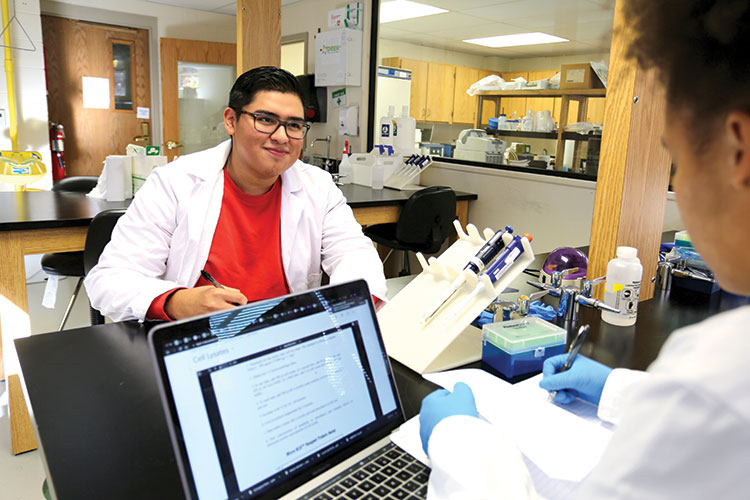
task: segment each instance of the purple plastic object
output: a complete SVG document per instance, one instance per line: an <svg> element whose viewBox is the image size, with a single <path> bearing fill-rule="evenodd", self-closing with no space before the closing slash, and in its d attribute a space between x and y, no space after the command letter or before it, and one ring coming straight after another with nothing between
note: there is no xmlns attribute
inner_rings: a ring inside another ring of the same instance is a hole
<svg viewBox="0 0 750 500"><path fill-rule="evenodd" d="M569 247L562 247L556 249L549 254L542 267L542 271L550 276L556 271L561 271L572 268L579 268L579 270L565 276L565 280L574 280L579 278L584 279L587 273L588 258L585 253L577 249Z"/></svg>

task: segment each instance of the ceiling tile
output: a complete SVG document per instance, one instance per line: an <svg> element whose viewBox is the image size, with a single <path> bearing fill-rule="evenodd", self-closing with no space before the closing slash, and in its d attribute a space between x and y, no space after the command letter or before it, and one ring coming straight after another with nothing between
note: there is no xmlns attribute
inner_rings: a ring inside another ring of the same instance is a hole
<svg viewBox="0 0 750 500"><path fill-rule="evenodd" d="M460 11L496 5L503 3L513 2L518 0L463 0L459 2L455 0L412 0L421 3L453 11Z"/></svg>
<svg viewBox="0 0 750 500"><path fill-rule="evenodd" d="M441 30L440 35L444 38L459 41L467 39L471 39L512 34L519 33L518 27L502 23L487 23L480 25L450 28Z"/></svg>
<svg viewBox="0 0 750 500"><path fill-rule="evenodd" d="M217 8L215 11L221 13L232 15L236 15L237 10L237 6L236 2L232 2Z"/></svg>
<svg viewBox="0 0 750 500"><path fill-rule="evenodd" d="M522 0L475 9L462 10L463 13L499 22L508 22L514 19L523 19L535 17L541 19L553 19L559 17L564 17L575 20L579 13L602 10L600 6L581 0Z"/></svg>

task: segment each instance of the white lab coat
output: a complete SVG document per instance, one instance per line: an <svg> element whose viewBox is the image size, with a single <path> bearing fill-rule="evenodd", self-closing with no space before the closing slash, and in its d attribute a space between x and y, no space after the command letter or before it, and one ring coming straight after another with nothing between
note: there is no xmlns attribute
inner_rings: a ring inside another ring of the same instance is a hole
<svg viewBox="0 0 750 500"><path fill-rule="evenodd" d="M600 462L570 498L592 500L664 500L747 499L750 494L750 372L747 361L750 354L750 305L712 317L701 323L675 331L668 340L657 359L648 369L650 375L640 383L630 386L619 423ZM478 419L463 420L459 427L454 421L460 417L449 417L436 426L429 443L429 453L433 466L434 482L454 485L453 490L439 495L427 493L430 499L461 498L460 493L464 489L477 492L477 484L486 486L474 498L511 498L503 485L491 480L491 476L502 474L494 465L494 448L505 444L492 434L492 425ZM614 370L605 387L608 397L617 400L610 383L618 384L618 370ZM469 465L448 472L441 463L463 461ZM518 500L534 496L514 496ZM450 474L450 481L439 474ZM471 467L482 462L483 467Z"/></svg>
<svg viewBox="0 0 750 500"><path fill-rule="evenodd" d="M175 287L193 287L208 257L223 199L223 168L231 149L231 139L211 149L179 157L176 161L155 170L138 192L126 213L119 221L98 263L86 277L85 284L92 306L116 321L135 319L143 320L154 298ZM290 291L297 292L320 286L323 270L327 273L332 284L360 278L366 280L373 295L385 300L386 288L382 265L371 241L363 233L343 195L326 171L299 161L282 174L281 229L281 247L283 267Z"/></svg>

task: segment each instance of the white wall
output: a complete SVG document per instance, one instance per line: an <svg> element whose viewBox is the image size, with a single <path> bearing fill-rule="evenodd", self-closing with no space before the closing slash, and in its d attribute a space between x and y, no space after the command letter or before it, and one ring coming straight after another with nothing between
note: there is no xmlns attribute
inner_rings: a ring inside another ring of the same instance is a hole
<svg viewBox="0 0 750 500"><path fill-rule="evenodd" d="M609 53L593 53L591 54L583 54L567 56L543 57L520 58L510 59L507 71L545 70L555 69L559 69L562 64L569 64L584 63L592 61L597 62L603 61L608 64L609 62Z"/></svg>
<svg viewBox="0 0 750 500"><path fill-rule="evenodd" d="M512 225L518 234L529 233L534 239L532 246L536 253L548 252L562 246L578 247L589 245L596 185L595 181L589 181L463 165L435 162L421 176L421 184L426 185L448 185L455 190L476 193L479 199L470 202L468 220L480 229L489 227L495 230L506 225ZM663 231L684 229L678 215L673 193L668 193L663 226Z"/></svg>
<svg viewBox="0 0 750 500"><path fill-rule="evenodd" d="M35 151L40 153L49 171L51 164L48 129L48 117L41 24L39 13L39 0L17 0L15 4L16 18L26 32L35 47L34 51L11 50L14 63L16 110L18 133L18 150L23 151ZM5 119L0 124L0 150L12 150L9 132L9 106L5 67L0 68L0 109L4 110ZM29 41L14 21L10 28L12 45L31 49ZM41 181L27 187L45 189L51 186L51 176L50 173ZM0 181L0 191L14 190L14 186ZM8 20L4 20L3 26L7 25ZM11 17L13 13L11 1Z"/></svg>
<svg viewBox="0 0 750 500"><path fill-rule="evenodd" d="M323 138L328 135L332 136L331 149L331 157L340 158L345 140L349 140L352 152L361 152L366 146L366 135L368 119L367 112L367 100L369 89L369 62L371 24L372 14L369 2L363 2L364 8L363 31L363 44L361 61L362 67L362 85L357 87L347 86L347 106L358 105L359 121L359 135L355 137L338 135L338 109L333 109L330 103L326 103L327 109L327 123L313 123L306 139L306 149L318 155L325 155L325 145L319 142L314 149L309 148L313 138ZM328 31L328 11L345 6L349 2L337 0L303 0L303 1L287 5L282 8L282 36L308 32L308 63L307 73L312 74L315 70L315 36L319 30L323 32ZM329 87L329 91L335 89L340 87Z"/></svg>

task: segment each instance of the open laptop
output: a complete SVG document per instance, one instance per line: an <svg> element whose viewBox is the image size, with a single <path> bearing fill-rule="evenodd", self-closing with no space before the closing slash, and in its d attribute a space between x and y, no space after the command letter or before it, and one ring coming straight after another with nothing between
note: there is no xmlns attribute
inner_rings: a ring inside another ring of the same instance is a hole
<svg viewBox="0 0 750 500"><path fill-rule="evenodd" d="M388 435L403 423L404 417L366 283L360 280L259 302L221 312L157 326L148 335L167 420L186 497L198 499L253 499L294 498L325 499L425 498L428 468L390 442Z"/></svg>

